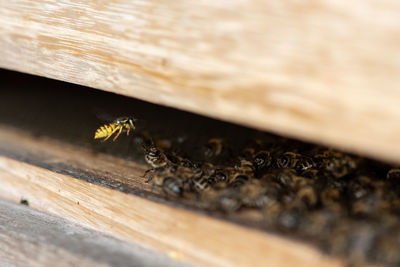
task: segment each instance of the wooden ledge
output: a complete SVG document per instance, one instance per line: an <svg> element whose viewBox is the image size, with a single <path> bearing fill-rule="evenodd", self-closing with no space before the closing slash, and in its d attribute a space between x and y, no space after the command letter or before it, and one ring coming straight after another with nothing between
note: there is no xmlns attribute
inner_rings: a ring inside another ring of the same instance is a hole
<svg viewBox="0 0 400 267"><path fill-rule="evenodd" d="M127 162L101 154L94 155L84 149L56 142L46 138L33 137L15 130L0 128L0 196L17 202L22 198L27 199L33 208L71 220L123 239L137 243L149 248L158 250L174 259L185 262L210 266L322 266L342 266L341 260L325 256L310 246L291 240L210 217L190 211L151 201L132 194L128 194L111 188L113 187L127 191L136 187L138 191L148 191L149 187L140 176L144 168L132 162ZM92 177L86 177L86 181L60 172L60 163L72 166L77 174L81 167L82 172L91 173ZM93 175L92 170L97 169L98 178ZM123 176L124 171L129 169L129 175ZM112 183L108 179L117 179ZM90 183L96 180L98 184Z"/></svg>

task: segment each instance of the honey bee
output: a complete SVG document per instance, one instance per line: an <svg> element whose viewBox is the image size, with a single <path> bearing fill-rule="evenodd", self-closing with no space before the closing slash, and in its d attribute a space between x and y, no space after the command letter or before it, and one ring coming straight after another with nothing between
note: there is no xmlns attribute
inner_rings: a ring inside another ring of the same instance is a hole
<svg viewBox="0 0 400 267"><path fill-rule="evenodd" d="M154 172L149 178L147 182L153 181L153 186L157 186L161 187L164 192L168 195L170 195L178 197L183 195L183 188L185 182L177 176L178 166L174 165L164 165L151 170Z"/></svg>
<svg viewBox="0 0 400 267"><path fill-rule="evenodd" d="M245 184L249 181L250 181L250 179L248 175L237 173L237 175L236 173L232 179L231 184L231 186L234 188L240 187Z"/></svg>
<svg viewBox="0 0 400 267"><path fill-rule="evenodd" d="M279 214L278 215L276 219L277 227L278 227L282 230L297 230L300 226L301 218L304 216L301 208L295 205L293 207L289 207L285 209Z"/></svg>
<svg viewBox="0 0 400 267"><path fill-rule="evenodd" d="M265 168L269 167L271 164L271 156L269 152L267 151L260 151L254 155L253 159L253 163L255 170L256 171L258 172Z"/></svg>
<svg viewBox="0 0 400 267"><path fill-rule="evenodd" d="M214 185L219 183L223 183L226 182L230 172L227 168L223 169L217 167L212 175L208 178L208 182L210 185ZM233 172L233 167L232 170Z"/></svg>
<svg viewBox="0 0 400 267"><path fill-rule="evenodd" d="M396 180L400 178L400 169L392 169L388 171L387 176L386 178L389 179L396 179Z"/></svg>
<svg viewBox="0 0 400 267"><path fill-rule="evenodd" d="M201 167L201 175L193 179L191 179L192 185L193 183L193 188L197 191L203 191L209 188L210 183L211 185L211 181L210 177L213 176L216 170L213 164L208 162L205 162Z"/></svg>
<svg viewBox="0 0 400 267"><path fill-rule="evenodd" d="M276 164L278 168L287 168L295 170L296 172L300 174L304 172L312 173L312 169L316 167L316 165L312 159L312 158L296 153L291 152L287 152L283 154L276 160Z"/></svg>
<svg viewBox="0 0 400 267"><path fill-rule="evenodd" d="M298 199L306 203L306 205L310 206L314 206L317 202L317 194L314 188L313 187L308 185L308 186L301 187L298 191L297 194Z"/></svg>
<svg viewBox="0 0 400 267"><path fill-rule="evenodd" d="M109 139L115 132L116 134L113 139L114 142L119 136L122 132L126 132L128 136L130 132L131 131L135 130L134 118L126 117L116 118L112 123L106 124L97 129L95 133L94 139L103 139L103 141L105 141Z"/></svg>
<svg viewBox="0 0 400 267"><path fill-rule="evenodd" d="M299 155L295 153L291 152L286 152L280 156L276 161L276 164L278 168L285 168L294 169L298 161Z"/></svg>
<svg viewBox="0 0 400 267"><path fill-rule="evenodd" d="M207 178L202 177L198 179L192 179L192 188L199 192L209 189L209 183Z"/></svg>
<svg viewBox="0 0 400 267"><path fill-rule="evenodd" d="M330 149L327 149L318 151L313 157L319 162L319 168L324 169L328 171L337 178L341 178L345 176L354 172L358 166L360 161L360 158L346 154Z"/></svg>
<svg viewBox="0 0 400 267"><path fill-rule="evenodd" d="M312 169L316 167L316 165L312 159L312 158L302 155L299 158L295 167L295 170L300 173L306 172L310 172L311 170Z"/></svg>
<svg viewBox="0 0 400 267"><path fill-rule="evenodd" d="M174 177L178 178L181 182L183 184L188 184L190 188L190 189L200 191L203 189L199 182L202 178L201 178L203 174L202 170L199 168L193 168L182 166L176 166L175 176Z"/></svg>
<svg viewBox="0 0 400 267"><path fill-rule="evenodd" d="M239 165L235 165L234 169L229 172L228 181L228 182L233 188L242 186L244 184L254 177L254 168L253 163L249 161L244 159L240 159L240 163Z"/></svg>
<svg viewBox="0 0 400 267"><path fill-rule="evenodd" d="M202 166L201 170L201 176L194 177L191 181L192 189L196 190L197 192L201 192L207 190L211 188L225 188L226 184L227 178L230 174L230 171L235 172L233 168L230 170L230 168L224 169L219 168L214 166L210 163L207 163Z"/></svg>
<svg viewBox="0 0 400 267"><path fill-rule="evenodd" d="M240 198L240 193L238 190L226 189L224 190L223 190L219 196L219 202L218 204L220 208L221 209L226 212L233 212L239 210L242 206L242 202Z"/></svg>
<svg viewBox="0 0 400 267"><path fill-rule="evenodd" d="M252 162L255 176L258 177L271 165L272 159L271 155L269 151L263 150L259 151L252 147L246 147L242 152L243 157L248 160Z"/></svg>
<svg viewBox="0 0 400 267"><path fill-rule="evenodd" d="M291 169L283 169L281 170L277 169L273 169L275 170L271 170L271 172L263 177L262 178L272 177L272 180L280 184L285 187L289 188L292 187L294 178L298 177L297 176L295 171Z"/></svg>
<svg viewBox="0 0 400 267"><path fill-rule="evenodd" d="M267 196L266 197L267 188L263 185L261 184L260 180L251 180L250 182L246 183L242 186L240 188L240 192L243 204L248 207L262 207L269 200Z"/></svg>
<svg viewBox="0 0 400 267"><path fill-rule="evenodd" d="M153 168L157 168L166 166L168 162L167 157L164 152L159 149L155 146L151 146L149 147L145 147L145 161Z"/></svg>
<svg viewBox="0 0 400 267"><path fill-rule="evenodd" d="M167 165L169 162L167 157L165 153L154 145L152 141L150 141L145 144L142 145L143 149L144 149L145 155L144 157L146 162L152 167L148 169L144 173L143 177L147 177L145 176L150 172L152 172L152 175L150 175L147 181L147 183L151 181L155 173L158 171L158 172L166 170Z"/></svg>
<svg viewBox="0 0 400 267"><path fill-rule="evenodd" d="M235 171L236 169L237 173L244 174L249 176L253 176L254 172L254 166L252 162L245 159L240 159L240 161L239 165L235 165Z"/></svg>
<svg viewBox="0 0 400 267"><path fill-rule="evenodd" d="M236 191L228 188L220 190L212 189L201 192L198 205L203 208L210 210L217 210L225 212L233 212L239 209L241 205L239 198L239 193Z"/></svg>
<svg viewBox="0 0 400 267"><path fill-rule="evenodd" d="M223 140L220 138L211 138L204 147L205 151L204 150L204 155L206 158L210 158L215 157L220 155L223 149Z"/></svg>
<svg viewBox="0 0 400 267"><path fill-rule="evenodd" d="M240 198L240 194L239 190L236 190L232 188L224 188L217 190L213 188L209 190L205 191L200 195L201 203L201 207L213 210L217 210L230 213L236 211L241 208L242 204Z"/></svg>
<svg viewBox="0 0 400 267"><path fill-rule="evenodd" d="M328 189L323 189L323 190L320 194L320 198L323 205L327 207L330 206L335 206L339 205L340 197L340 192L338 189L334 188L326 188Z"/></svg>
<svg viewBox="0 0 400 267"><path fill-rule="evenodd" d="M183 194L183 182L177 178L172 176L156 175L154 180L154 184L161 187L166 194L169 195L178 196L182 196Z"/></svg>

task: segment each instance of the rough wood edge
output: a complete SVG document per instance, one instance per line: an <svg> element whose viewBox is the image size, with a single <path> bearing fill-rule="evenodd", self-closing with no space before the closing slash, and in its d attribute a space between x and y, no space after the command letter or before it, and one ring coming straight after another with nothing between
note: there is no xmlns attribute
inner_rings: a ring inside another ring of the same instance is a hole
<svg viewBox="0 0 400 267"><path fill-rule="evenodd" d="M399 51L399 3L394 0L384 1L374 0L345 2L308 1L302 2L231 1L228 5L209 0L205 1L177 0L165 2L153 0L147 1L112 1L108 3L63 1L37 1L25 0L16 2L0 1L0 66L6 68L89 86L183 109L291 136L322 143L392 161L400 162L400 109L398 103L400 97L398 72L400 68Z"/></svg>

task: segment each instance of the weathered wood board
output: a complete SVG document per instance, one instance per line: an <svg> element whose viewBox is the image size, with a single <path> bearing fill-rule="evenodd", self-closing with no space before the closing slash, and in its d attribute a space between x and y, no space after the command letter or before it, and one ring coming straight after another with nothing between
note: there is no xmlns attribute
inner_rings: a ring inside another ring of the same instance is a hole
<svg viewBox="0 0 400 267"><path fill-rule="evenodd" d="M58 266L135 266L186 266L170 259L164 255L145 249L136 244L128 243L106 235L92 229L86 228L61 218L47 214L19 204L10 202L0 199L0 266L54 266L56 262Z"/></svg>
<svg viewBox="0 0 400 267"><path fill-rule="evenodd" d="M191 111L226 120L308 140L328 144L380 158L399 162L400 154L400 74L400 3L394 0L340 1L286 1L274 2L258 0L207 1L180 0L166 1L149 0L145 1L73 1L29 0L9 1L1 0L0 5L0 67L85 85Z"/></svg>
<svg viewBox="0 0 400 267"><path fill-rule="evenodd" d="M0 197L19 202L22 198L28 200L31 207L76 222L130 242L161 252L176 260L188 263L213 266L341 266L343 261L323 255L315 248L300 242L210 217L202 214L152 201L135 195L122 192L127 190L135 194L135 188L151 192L151 186L145 183L142 177L144 166L137 165L99 153L95 155L84 149L53 141L48 138L30 136L19 131L1 128L0 133L1 152L0 161ZM61 170L64 165L70 166L71 176ZM86 173L86 177L76 178L75 173ZM130 173L123 177L122 173Z"/></svg>

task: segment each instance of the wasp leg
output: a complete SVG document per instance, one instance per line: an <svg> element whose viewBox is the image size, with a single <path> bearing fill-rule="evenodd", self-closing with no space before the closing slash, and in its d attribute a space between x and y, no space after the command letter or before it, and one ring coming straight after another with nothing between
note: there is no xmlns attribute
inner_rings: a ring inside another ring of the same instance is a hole
<svg viewBox="0 0 400 267"><path fill-rule="evenodd" d="M119 128L120 127L115 127L111 133L103 140L103 142L109 139Z"/></svg>
<svg viewBox="0 0 400 267"><path fill-rule="evenodd" d="M123 127L120 126L119 129L119 131L113 139L114 142L119 136L122 132L123 128Z"/></svg>
<svg viewBox="0 0 400 267"><path fill-rule="evenodd" d="M104 142L108 140L111 136L112 135L109 135L104 139L101 141Z"/></svg>
<svg viewBox="0 0 400 267"><path fill-rule="evenodd" d="M101 141L104 142L108 140L112 135L115 131L115 128L110 135L109 133L108 137L107 135L106 138Z"/></svg>
<svg viewBox="0 0 400 267"><path fill-rule="evenodd" d="M135 130L135 127L132 121L130 121L131 128L134 130Z"/></svg>

